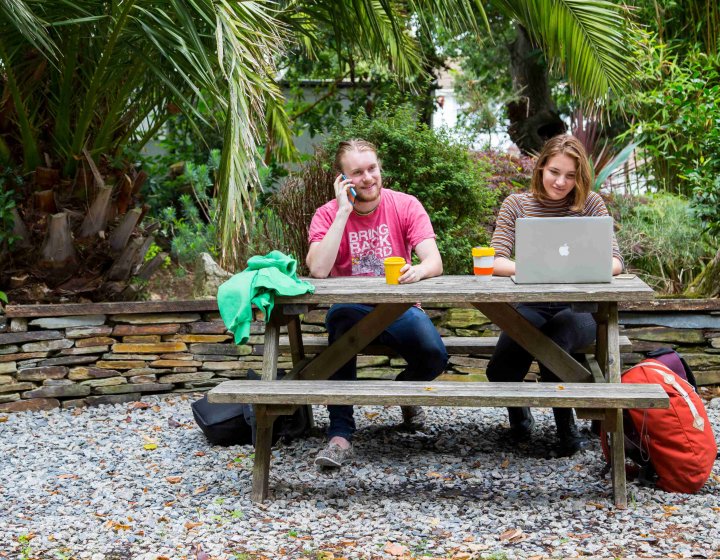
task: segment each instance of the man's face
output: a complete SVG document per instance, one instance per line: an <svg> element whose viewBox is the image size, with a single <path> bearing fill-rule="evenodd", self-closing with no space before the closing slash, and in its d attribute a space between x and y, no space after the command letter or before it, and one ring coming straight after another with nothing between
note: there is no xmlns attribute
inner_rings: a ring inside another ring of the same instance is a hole
<svg viewBox="0 0 720 560"><path fill-rule="evenodd" d="M382 186L380 167L375 153L371 151L352 151L346 153L342 159L342 170L346 177L352 181L356 192L356 202L372 202L376 200L380 197Z"/></svg>

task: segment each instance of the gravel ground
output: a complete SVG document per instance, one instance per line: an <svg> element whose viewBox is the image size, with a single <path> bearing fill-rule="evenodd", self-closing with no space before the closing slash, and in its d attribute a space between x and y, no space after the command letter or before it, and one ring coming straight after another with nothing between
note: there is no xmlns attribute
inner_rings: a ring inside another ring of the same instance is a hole
<svg viewBox="0 0 720 560"><path fill-rule="evenodd" d="M405 433L395 427L400 418L399 408L365 407L357 410L356 460L338 472L319 471L311 461L324 442L320 434L275 449L270 483L275 500L259 506L249 502L253 450L248 446L210 447L193 421L190 406L194 395L149 397L140 403L83 409L7 415L0 425L0 558L28 558L108 560L306 558L315 560L436 557L463 560L474 558L617 557L720 557L720 460L704 489L696 495L671 494L629 483L629 509L613 509L610 480L600 475L603 465L599 445L573 458L553 457L554 431L549 410L538 410L535 436L532 443L515 448L505 440L506 416L502 409L427 408L429 424L425 432ZM708 407L716 435L720 432L720 398ZM319 429L328 424L324 408L314 408Z"/></svg>

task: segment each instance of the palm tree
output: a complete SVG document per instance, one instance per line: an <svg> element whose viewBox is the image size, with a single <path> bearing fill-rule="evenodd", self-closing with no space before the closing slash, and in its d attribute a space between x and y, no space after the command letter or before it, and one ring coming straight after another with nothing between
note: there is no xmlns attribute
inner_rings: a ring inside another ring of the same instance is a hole
<svg viewBox="0 0 720 560"><path fill-rule="evenodd" d="M144 210L132 207L145 176L135 170L127 151L143 147L174 112L181 111L191 116L191 123L206 118L197 107L211 103L224 111L223 196L225 239L233 238L235 224L244 224L243 213L252 204L251 185L256 182L256 147L265 135L265 114L269 114L275 137L288 147L290 135L275 78L274 56L287 38L286 30L269 4L201 0L149 0L44 2L40 0L1 0L0 23L4 31L0 39L0 154L4 165L23 168L33 178L17 196L18 206L14 213L15 250L11 262L19 268L30 268L56 285L73 278L64 288L92 292L95 297L129 296L123 284L136 272L151 241L150 233L136 229ZM11 259L3 258L7 270Z"/></svg>
<svg viewBox="0 0 720 560"><path fill-rule="evenodd" d="M22 193L15 217L16 247L43 244L42 263L56 279L80 274L92 287L112 278L124 281L137 272L149 242L149 232L134 232L143 212L130 207L145 176L129 165L128 150L142 148L174 111L183 111L194 121L206 118L197 107L210 102L224 110L224 144L219 178L221 259L230 268L239 267L243 241L250 233L254 198L258 188L257 161L258 146L265 142L279 160L290 158L293 152L287 117L277 83L276 62L290 39L301 43L310 55L317 46L318 30L327 28L366 56L384 62L402 80L417 75L423 65L416 30L439 23L449 30L481 35L475 15L485 15L480 0L286 0L275 2L228 2L224 0L146 0L45 2L41 0L0 0L0 24L5 32L0 39L0 158L33 174L32 188ZM596 102L625 85L629 60L628 50L622 41L623 15L619 8L605 0L492 0L525 27L543 47L549 59L563 67L579 94ZM117 286L99 291L97 297L128 293ZM86 210L82 216L74 210L79 201Z"/></svg>

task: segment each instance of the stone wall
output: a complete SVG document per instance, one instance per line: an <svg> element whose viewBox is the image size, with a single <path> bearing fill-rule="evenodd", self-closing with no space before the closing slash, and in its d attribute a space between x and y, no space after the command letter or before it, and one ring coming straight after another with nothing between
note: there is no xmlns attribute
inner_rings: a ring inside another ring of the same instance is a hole
<svg viewBox="0 0 720 560"><path fill-rule="evenodd" d="M0 413L134 401L148 393L204 391L227 379L246 377L248 369L260 370L263 351L263 323L252 324L250 341L244 346L235 345L219 317L214 300L185 302L148 302L30 306L8 306L5 316L0 316ZM660 346L675 346L695 371L700 384L720 384L720 300L659 300L642 306L624 305L621 309L622 332L632 340L632 352L622 355L626 366L642 359L642 353ZM475 309L427 306L426 310L444 336L498 336L497 328ZM482 380L489 355L452 356L445 379ZM402 359L386 356L359 356L360 378L393 378L404 366ZM304 315L303 331L316 336L325 334L324 323L325 309L318 308ZM291 368L290 356L282 356L279 367Z"/></svg>

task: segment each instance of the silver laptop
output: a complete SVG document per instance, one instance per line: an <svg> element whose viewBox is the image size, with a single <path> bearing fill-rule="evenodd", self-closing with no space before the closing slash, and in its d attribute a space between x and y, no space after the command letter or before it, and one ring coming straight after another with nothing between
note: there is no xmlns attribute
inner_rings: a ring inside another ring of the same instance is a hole
<svg viewBox="0 0 720 560"><path fill-rule="evenodd" d="M516 273L513 279L516 283L610 283L612 278L612 248L613 218L608 217L593 217L521 218L516 220L515 258L516 266Z"/></svg>

